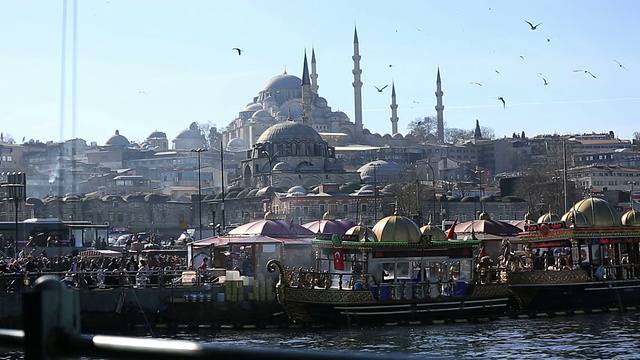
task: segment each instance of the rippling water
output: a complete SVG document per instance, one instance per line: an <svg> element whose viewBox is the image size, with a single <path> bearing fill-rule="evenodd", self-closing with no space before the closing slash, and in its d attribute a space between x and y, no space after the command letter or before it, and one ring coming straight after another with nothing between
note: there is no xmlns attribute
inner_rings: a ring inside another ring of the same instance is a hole
<svg viewBox="0 0 640 360"><path fill-rule="evenodd" d="M401 353L423 358L471 358L552 359L640 359L640 314L630 313L603 314L533 319L513 319L471 324L465 323L457 324L396 327L358 328L347 330L330 330L313 328L252 330L208 332L167 334L155 334L159 337L196 341L214 344L236 345L316 350L325 349L379 353ZM0 359L20 359L20 353L4 354Z"/></svg>

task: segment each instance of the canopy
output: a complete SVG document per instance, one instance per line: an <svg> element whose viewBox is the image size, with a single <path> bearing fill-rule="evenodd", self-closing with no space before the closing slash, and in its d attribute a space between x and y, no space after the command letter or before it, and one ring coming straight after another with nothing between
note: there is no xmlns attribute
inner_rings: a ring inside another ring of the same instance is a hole
<svg viewBox="0 0 640 360"><path fill-rule="evenodd" d="M317 220L301 225L314 233L333 234L343 234L357 224L349 221L343 220Z"/></svg>
<svg viewBox="0 0 640 360"><path fill-rule="evenodd" d="M93 250L86 250L81 252L80 251L78 255L82 257L119 257L124 256L124 254L120 252L112 250L95 250L91 249Z"/></svg>
<svg viewBox="0 0 640 360"><path fill-rule="evenodd" d="M314 236L314 233L303 226L293 223L293 221L277 220L260 220L239 226L233 230L229 231L229 235L234 236L241 236L260 235L280 237L307 237Z"/></svg>
<svg viewBox="0 0 640 360"><path fill-rule="evenodd" d="M477 234L483 234L501 236L514 236L522 232L520 228L505 222L497 220L474 220L461 223L456 225L454 231L459 234L470 234L473 232Z"/></svg>

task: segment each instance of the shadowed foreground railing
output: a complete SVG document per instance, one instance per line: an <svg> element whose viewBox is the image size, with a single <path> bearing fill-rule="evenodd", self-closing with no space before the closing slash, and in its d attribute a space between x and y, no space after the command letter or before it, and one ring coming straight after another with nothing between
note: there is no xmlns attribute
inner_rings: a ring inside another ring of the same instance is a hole
<svg viewBox="0 0 640 360"><path fill-rule="evenodd" d="M33 291L23 295L24 304L23 308L24 330L16 330L0 329L0 348L23 350L27 360L40 359L55 359L73 357L93 357L119 359L135 358L140 359L230 359L239 360L248 359L273 360L303 359L307 360L320 359L350 360L355 359L396 359L409 358L406 354L389 354L353 353L321 350L304 350L205 344L189 341L80 334L79 293L68 288L54 276L43 276L37 280Z"/></svg>

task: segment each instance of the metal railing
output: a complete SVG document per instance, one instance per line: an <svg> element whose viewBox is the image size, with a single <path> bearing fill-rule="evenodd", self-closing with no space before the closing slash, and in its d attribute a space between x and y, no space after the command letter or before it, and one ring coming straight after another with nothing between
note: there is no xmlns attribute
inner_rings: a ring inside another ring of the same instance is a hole
<svg viewBox="0 0 640 360"><path fill-rule="evenodd" d="M78 292L70 289L55 276L42 276L35 281L33 291L24 293L23 304L24 330L0 329L0 348L24 350L25 360L41 359L45 360L75 357L96 357L116 359L213 359L229 359L240 360L249 359L274 360L303 359L309 360L320 359L350 360L354 359L397 359L410 358L405 354L381 354L342 352L326 350L305 350L259 347L242 347L227 345L202 344L197 342L178 340L138 338L118 336L88 335L80 334L80 309Z"/></svg>

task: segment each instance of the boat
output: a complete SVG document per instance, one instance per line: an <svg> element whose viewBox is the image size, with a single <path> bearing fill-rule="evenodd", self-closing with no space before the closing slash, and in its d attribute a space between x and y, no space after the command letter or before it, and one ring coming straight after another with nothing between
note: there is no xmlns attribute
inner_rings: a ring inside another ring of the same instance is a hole
<svg viewBox="0 0 640 360"><path fill-rule="evenodd" d="M640 305L640 212L632 208L620 217L616 209L603 199L592 197L578 201L559 221L540 222L526 225L524 233L520 235L518 241L530 254L532 267L508 266L507 281L523 312L530 313L587 312L613 309L626 310ZM505 261L515 264L513 253L508 242L505 246Z"/></svg>
<svg viewBox="0 0 640 360"><path fill-rule="evenodd" d="M315 268L302 269L289 268L281 260L273 259L268 261L267 268L269 272L279 272L279 280L276 286L277 297L289 318L296 323L341 326L361 325L414 324L465 320L490 319L508 314L516 303L506 283L489 283L481 284L477 275L480 239L449 240L442 230L429 224L421 229L409 218L396 213L377 222L372 230L360 225L344 234L320 234L311 242L315 253Z"/></svg>

